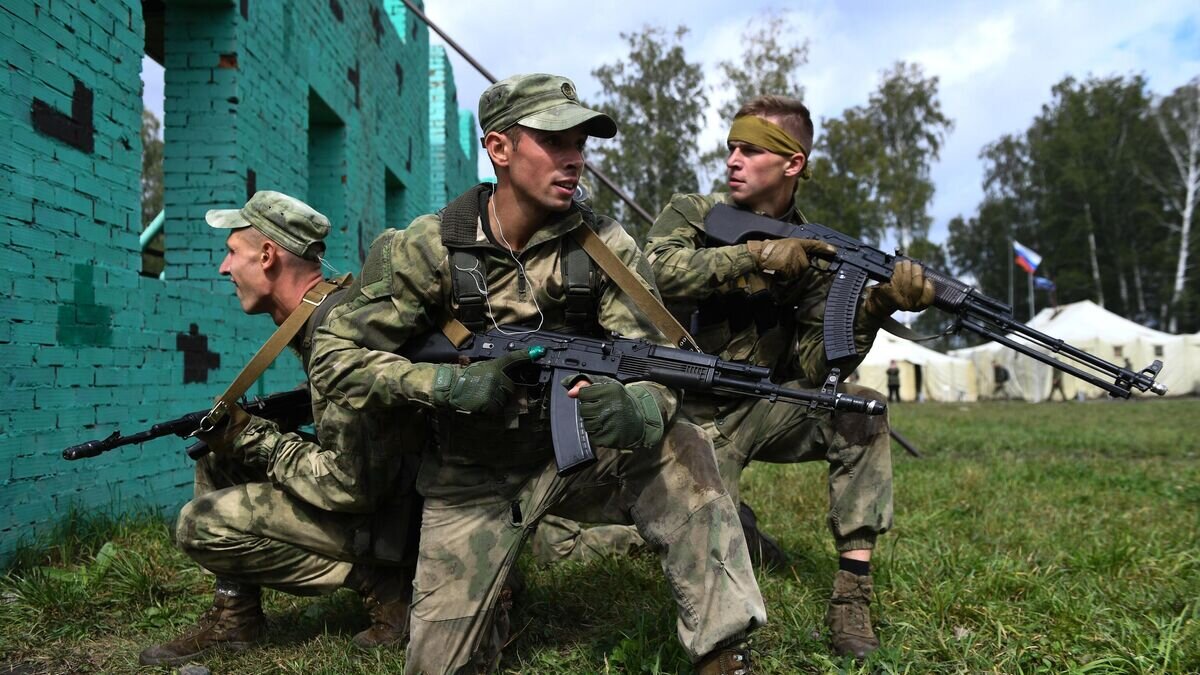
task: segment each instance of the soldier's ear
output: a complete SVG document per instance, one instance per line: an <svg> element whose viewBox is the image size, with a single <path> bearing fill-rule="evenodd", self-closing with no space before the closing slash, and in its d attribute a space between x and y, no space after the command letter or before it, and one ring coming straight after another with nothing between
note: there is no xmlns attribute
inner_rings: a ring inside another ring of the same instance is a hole
<svg viewBox="0 0 1200 675"><path fill-rule="evenodd" d="M487 152L491 161L494 165L507 167L509 163L512 146L510 139L505 135L495 131L490 132L482 139L484 148Z"/></svg>
<svg viewBox="0 0 1200 675"><path fill-rule="evenodd" d="M260 264L264 270L269 270L282 264L280 247L273 241L264 238L259 253Z"/></svg>
<svg viewBox="0 0 1200 675"><path fill-rule="evenodd" d="M807 163L807 159L803 152L798 152L792 154L789 158L784 170L784 175L788 177L795 177L800 175Z"/></svg>

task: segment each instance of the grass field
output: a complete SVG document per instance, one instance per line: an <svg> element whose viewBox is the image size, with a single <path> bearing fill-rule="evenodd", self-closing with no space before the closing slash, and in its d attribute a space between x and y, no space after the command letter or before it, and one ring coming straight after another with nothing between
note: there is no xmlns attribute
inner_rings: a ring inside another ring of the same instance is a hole
<svg viewBox="0 0 1200 675"><path fill-rule="evenodd" d="M895 449L896 527L881 541L875 557L876 603L873 612L884 647L863 664L830 657L821 621L837 560L823 520L826 503L823 465L755 465L745 475L743 494L794 559L792 568L759 575L771 623L753 636L759 670L765 673L1200 673L1200 400L1177 401L893 406L892 422L926 454L918 461ZM0 673L134 671L139 649L174 635L208 606L212 582L170 545L168 525L152 513L124 520L67 518L51 546L23 551L12 571L0 580ZM654 559L640 557L540 568L524 563L530 585L514 619L518 631L501 667L511 673L619 673L690 672L674 637L674 610ZM272 637L263 649L238 655L213 655L202 662L214 672L334 673L400 671L402 652L357 653L348 638L366 624L356 596L345 590L325 599L266 594Z"/></svg>

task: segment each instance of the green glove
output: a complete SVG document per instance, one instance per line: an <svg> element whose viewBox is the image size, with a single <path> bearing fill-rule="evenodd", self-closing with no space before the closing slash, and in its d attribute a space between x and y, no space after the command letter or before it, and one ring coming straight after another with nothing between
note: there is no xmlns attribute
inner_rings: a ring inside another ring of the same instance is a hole
<svg viewBox="0 0 1200 675"><path fill-rule="evenodd" d="M924 276L923 269L919 263L906 259L895 264L892 276L889 282L870 287L865 294L864 307L869 314L881 318L889 316L897 310L917 312L928 308L934 300L935 290L933 283Z"/></svg>
<svg viewBox="0 0 1200 675"><path fill-rule="evenodd" d="M662 440L664 424L657 402L649 391L635 384L628 387L608 377L596 377L589 386L581 388L578 393L579 413L592 444L603 447L626 449L639 449L653 446ZM563 386L571 387L580 377L571 377L563 381Z"/></svg>
<svg viewBox="0 0 1200 675"><path fill-rule="evenodd" d="M517 386L505 372L508 367L532 360L528 350L523 349L509 353L501 358L477 362L467 366L441 365L436 369L432 398L433 403L439 407L471 413L488 414L500 414Z"/></svg>
<svg viewBox="0 0 1200 675"><path fill-rule="evenodd" d="M797 279L810 267L810 256L815 253L830 256L836 254L836 248L830 244L815 240L786 238L781 239L762 241L751 240L746 243L747 249L756 262L760 270L773 274L778 274L784 279Z"/></svg>

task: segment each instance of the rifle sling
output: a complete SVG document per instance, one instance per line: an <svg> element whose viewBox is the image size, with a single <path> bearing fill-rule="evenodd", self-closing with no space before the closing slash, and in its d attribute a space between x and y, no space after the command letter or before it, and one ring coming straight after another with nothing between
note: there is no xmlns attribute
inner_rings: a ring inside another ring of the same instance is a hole
<svg viewBox="0 0 1200 675"><path fill-rule="evenodd" d="M677 348L701 351L692 337L657 298L639 282L637 278L605 244L591 228L579 227L572 231L572 235L580 245L617 286L632 299L635 304L646 316Z"/></svg>
<svg viewBox="0 0 1200 675"><path fill-rule="evenodd" d="M891 334L900 338L915 342L921 342L936 339L944 336L953 331L948 331L931 335L921 335L911 329L890 316L883 320L881 328Z"/></svg>
<svg viewBox="0 0 1200 675"><path fill-rule="evenodd" d="M347 274L332 280L323 280L307 292L299 305L277 329L244 367L224 393L217 398L209 412L201 422L201 431L208 431L220 424L231 406L236 405L238 401L300 331L316 309L336 290L348 287L352 281L352 275Z"/></svg>

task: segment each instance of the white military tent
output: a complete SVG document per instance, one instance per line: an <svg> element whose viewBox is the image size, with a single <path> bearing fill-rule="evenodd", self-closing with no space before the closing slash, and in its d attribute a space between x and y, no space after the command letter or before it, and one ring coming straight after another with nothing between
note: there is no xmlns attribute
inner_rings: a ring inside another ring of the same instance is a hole
<svg viewBox="0 0 1200 675"><path fill-rule="evenodd" d="M1044 308L1028 323L1030 327L1115 364L1137 370L1147 366L1155 359L1165 362L1158 381L1168 387L1170 394L1189 394L1196 388L1199 364L1194 353L1189 355L1188 338L1151 329L1114 314L1090 301L1085 300L1056 308ZM970 359L974 364L982 398L989 398L994 390L993 363L997 362L1006 367L1011 375L1010 392L1029 401L1044 401L1051 393L1053 371L1050 367L995 343L988 343L977 347L952 351L952 355ZM1064 374L1063 382L1067 398L1108 396L1105 391Z"/></svg>
<svg viewBox="0 0 1200 675"><path fill-rule="evenodd" d="M856 371L859 377L859 383L887 394L887 369L892 360L896 361L901 373L901 398L905 401L916 401L918 372L924 399L936 401L973 401L977 400L976 377L971 361L946 355L884 332L880 331L871 350Z"/></svg>

